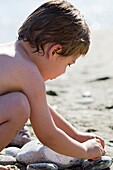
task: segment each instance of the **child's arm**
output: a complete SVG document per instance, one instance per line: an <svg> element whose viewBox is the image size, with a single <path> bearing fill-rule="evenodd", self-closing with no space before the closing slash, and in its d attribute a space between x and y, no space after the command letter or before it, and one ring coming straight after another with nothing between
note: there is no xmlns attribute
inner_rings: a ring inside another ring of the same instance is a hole
<svg viewBox="0 0 113 170"><path fill-rule="evenodd" d="M50 110L52 116L57 127L59 127L61 129L67 134L74 139L80 142L84 142L90 139L96 138L99 139L104 149L104 147L105 143L103 138L96 135L92 133L87 133L79 131L74 127L59 114L52 106L48 104L48 106Z"/></svg>
<svg viewBox="0 0 113 170"><path fill-rule="evenodd" d="M87 141L83 143L81 143L73 139L62 130L56 126L54 122L47 104L46 98L46 94L44 82L40 74L37 70L38 69L31 69L33 70L29 70L27 74L24 73L23 82L23 92L27 97L29 101L31 109L31 114L30 118L34 131L36 135L43 144L44 144L55 151L60 153L64 155L80 158L89 159L96 157L101 157L104 151L98 139L92 139Z"/></svg>
<svg viewBox="0 0 113 170"><path fill-rule="evenodd" d="M49 109L55 123L57 127L61 129L72 138L73 138L74 140L77 135L78 134L78 130L75 128L67 121L53 108L49 103L48 105Z"/></svg>

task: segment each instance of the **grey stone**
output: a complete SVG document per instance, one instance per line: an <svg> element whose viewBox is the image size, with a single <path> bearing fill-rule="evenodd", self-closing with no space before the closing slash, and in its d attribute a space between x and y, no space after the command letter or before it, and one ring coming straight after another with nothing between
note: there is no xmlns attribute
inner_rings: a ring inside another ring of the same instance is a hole
<svg viewBox="0 0 113 170"><path fill-rule="evenodd" d="M95 160L96 161L90 160L92 161L86 160L84 161L82 165L83 169L86 170L101 170L109 168L112 164L113 161L110 157L106 156L102 156L101 159Z"/></svg>
<svg viewBox="0 0 113 170"><path fill-rule="evenodd" d="M26 144L22 147L20 151L17 155L16 157L17 161L22 162L20 163L25 163L27 165L34 163L39 163L43 162L48 163L46 162L54 163L59 166L64 167L70 167L75 164L77 165L82 163L84 161L81 159L79 159L67 156L62 155L56 152L55 152L49 148L43 145L36 140L34 140Z"/></svg>
<svg viewBox="0 0 113 170"><path fill-rule="evenodd" d="M27 166L27 170L42 170L40 169L49 170L58 170L58 166L56 164L48 163L34 163L36 164L31 164Z"/></svg>
<svg viewBox="0 0 113 170"><path fill-rule="evenodd" d="M16 157L17 154L20 150L20 148L14 147L7 147L9 148L4 148L1 152L1 154L9 155L15 157Z"/></svg>
<svg viewBox="0 0 113 170"><path fill-rule="evenodd" d="M0 165L12 165L16 163L16 159L14 157L5 155L0 155Z"/></svg>
<svg viewBox="0 0 113 170"><path fill-rule="evenodd" d="M31 135L27 126L24 126L17 134L13 140L7 145L10 146L15 146L20 148L30 141L35 139L32 137L31 136Z"/></svg>
<svg viewBox="0 0 113 170"><path fill-rule="evenodd" d="M40 143L39 142L38 140L34 140L30 142L29 142L23 146L20 150L20 151L17 155L16 157L17 161L22 162L20 163L25 163L27 165L33 163L35 163L42 158L41 152L40 151L42 146L44 146Z"/></svg>

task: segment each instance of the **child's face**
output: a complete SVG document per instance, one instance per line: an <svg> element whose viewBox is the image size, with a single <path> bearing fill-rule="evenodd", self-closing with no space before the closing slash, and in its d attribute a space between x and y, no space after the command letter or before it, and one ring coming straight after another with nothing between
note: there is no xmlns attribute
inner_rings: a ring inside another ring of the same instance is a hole
<svg viewBox="0 0 113 170"><path fill-rule="evenodd" d="M66 57L58 56L51 64L51 66L49 70L49 79L54 79L59 76L65 73L66 72L66 68L69 67L70 67L70 65L74 64L76 61L80 56L71 55L71 56Z"/></svg>
<svg viewBox="0 0 113 170"><path fill-rule="evenodd" d="M47 80L54 79L59 76L65 73L66 72L66 68L75 63L76 61L80 56L80 55L73 54L69 56L64 56L60 55L61 49L62 51L62 46L58 44L52 45L54 44L50 45L52 44L48 44L43 48L45 48L44 51L45 49L44 57L37 57L38 60L43 60L39 66L39 63L41 62L37 61L37 63L38 67L45 81Z"/></svg>

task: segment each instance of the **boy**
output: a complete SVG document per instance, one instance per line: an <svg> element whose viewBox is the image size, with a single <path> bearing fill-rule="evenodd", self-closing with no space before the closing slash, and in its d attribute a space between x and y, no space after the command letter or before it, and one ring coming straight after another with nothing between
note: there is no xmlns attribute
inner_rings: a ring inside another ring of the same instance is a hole
<svg viewBox="0 0 113 170"><path fill-rule="evenodd" d="M36 135L42 143L57 152L73 157L87 159L98 159L105 154L104 145L104 140L100 137L93 134L83 133L74 128L55 111L46 101L46 92L44 82L49 79L53 79L65 73L66 67L75 63L77 58L87 53L90 43L90 35L89 28L78 10L69 3L62 0L50 1L42 5L29 16L20 28L18 32L19 37L17 41L13 43L5 44L0 45L0 116L0 151L7 146L17 133L23 126L29 118Z"/></svg>

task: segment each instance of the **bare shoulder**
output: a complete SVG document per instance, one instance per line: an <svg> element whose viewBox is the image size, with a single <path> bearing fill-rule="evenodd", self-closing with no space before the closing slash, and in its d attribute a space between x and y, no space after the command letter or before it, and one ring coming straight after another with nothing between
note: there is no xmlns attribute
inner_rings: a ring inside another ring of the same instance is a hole
<svg viewBox="0 0 113 170"><path fill-rule="evenodd" d="M24 57L23 56L25 55L20 52L22 51L16 50L14 49L14 45L12 44L2 44L4 45L0 45L0 73L1 77L0 88L0 94L6 93L8 91L22 91L26 93L32 93L33 89L41 89L43 86L44 88L44 82L42 77L38 69L35 64L32 63L32 61L28 60Z"/></svg>
<svg viewBox="0 0 113 170"><path fill-rule="evenodd" d="M40 72L37 67L34 63L25 63L27 62L23 63L23 67L21 71L21 73L25 72L24 73L22 76L22 84L23 82L22 86L23 90L25 90L28 94L28 92L30 93L34 91L34 94L36 94L35 90L36 91L40 91L43 87L44 89L45 84L41 74L40 73Z"/></svg>

